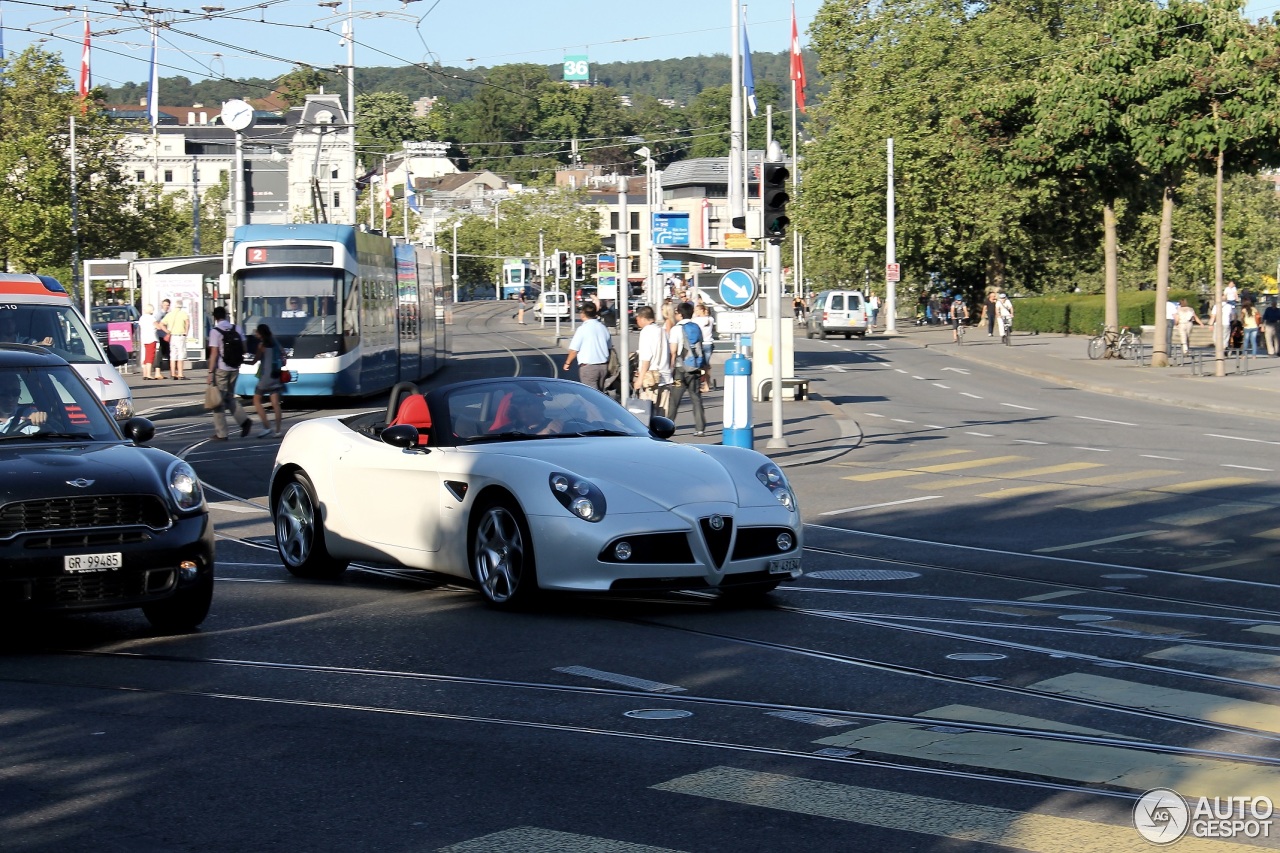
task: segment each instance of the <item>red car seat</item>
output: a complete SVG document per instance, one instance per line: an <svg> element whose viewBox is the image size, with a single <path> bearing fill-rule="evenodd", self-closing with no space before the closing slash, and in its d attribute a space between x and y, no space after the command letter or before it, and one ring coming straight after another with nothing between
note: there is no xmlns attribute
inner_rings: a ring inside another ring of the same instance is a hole
<svg viewBox="0 0 1280 853"><path fill-rule="evenodd" d="M395 419L389 426L406 424L416 427L419 432L418 445L427 445L431 423L431 415L424 396L419 394L414 394L405 398L401 403Z"/></svg>

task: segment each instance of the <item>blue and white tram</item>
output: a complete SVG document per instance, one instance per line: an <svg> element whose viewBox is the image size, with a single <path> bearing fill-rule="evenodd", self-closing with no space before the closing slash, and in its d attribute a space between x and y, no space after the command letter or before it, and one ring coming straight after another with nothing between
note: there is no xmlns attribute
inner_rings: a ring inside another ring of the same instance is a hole
<svg viewBox="0 0 1280 853"><path fill-rule="evenodd" d="M265 322L284 349L295 380L285 385L284 394L291 397L365 396L389 389L400 381L417 381L441 368L448 349L440 300L447 298L436 252L407 245L395 245L390 239L343 224L294 224L237 226L232 240L230 266L235 313L249 337L251 353L257 326ZM236 384L236 393L251 396L257 383L257 369L246 365Z"/></svg>

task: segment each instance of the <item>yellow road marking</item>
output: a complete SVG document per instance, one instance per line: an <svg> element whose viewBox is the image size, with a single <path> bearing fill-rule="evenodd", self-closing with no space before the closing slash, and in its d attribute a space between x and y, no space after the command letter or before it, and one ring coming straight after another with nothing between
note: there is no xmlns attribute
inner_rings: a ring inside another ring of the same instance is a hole
<svg viewBox="0 0 1280 853"><path fill-rule="evenodd" d="M1276 634L1280 635L1280 625L1272 624L1264 624L1254 626L1244 629L1245 631L1271 634Z"/></svg>
<svg viewBox="0 0 1280 853"><path fill-rule="evenodd" d="M1263 481L1252 478L1229 477L1223 477L1185 483L1151 487L1152 491L1167 492L1178 494L1188 494L1216 489L1258 484Z"/></svg>
<svg viewBox="0 0 1280 853"><path fill-rule="evenodd" d="M1261 511L1273 511L1274 507L1259 504L1223 503L1152 518L1151 522L1180 526L1188 526L1211 523L1234 517L1239 515Z"/></svg>
<svg viewBox="0 0 1280 853"><path fill-rule="evenodd" d="M991 725L1074 733L1092 736L1119 738L1123 736L1118 734L1057 721L979 707L955 704L918 713L914 716L949 720L966 721Z"/></svg>
<svg viewBox="0 0 1280 853"><path fill-rule="evenodd" d="M1073 590L1063 590L1059 591L1024 597L1019 600L1035 602L1039 602L1083 594L1083 591Z"/></svg>
<svg viewBox="0 0 1280 853"><path fill-rule="evenodd" d="M690 795L717 801L754 806L967 842L981 842L1040 853L1151 853L1153 846L1142 839L1132 825L1112 825L864 787L720 766L654 785L653 789ZM1186 837L1177 842L1177 853L1256 853L1257 848L1226 842L1212 842Z"/></svg>
<svg viewBox="0 0 1280 853"><path fill-rule="evenodd" d="M1170 476L1180 472L1164 470L1140 470L1136 471L1129 471L1083 478L1071 479L1066 481L1079 485L1106 485L1129 482L1139 479L1144 479L1157 476Z"/></svg>
<svg viewBox="0 0 1280 853"><path fill-rule="evenodd" d="M1280 527L1275 528L1252 534L1251 535L1256 538L1275 539L1280 540Z"/></svg>
<svg viewBox="0 0 1280 853"><path fill-rule="evenodd" d="M891 470L889 471L879 471L866 474L847 476L842 478L847 480L863 482L917 476L923 472L907 470Z"/></svg>
<svg viewBox="0 0 1280 853"><path fill-rule="evenodd" d="M983 493L976 496L987 498L1009 498L1082 488L1077 485L1057 483L1039 483L1032 485L1006 488L991 492Z"/></svg>
<svg viewBox="0 0 1280 853"><path fill-rule="evenodd" d="M914 483L907 485L911 488L925 490L942 489L984 484L994 482L995 478L983 477L954 477L938 480L932 480L927 484Z"/></svg>
<svg viewBox="0 0 1280 853"><path fill-rule="evenodd" d="M1101 467L1101 463L1075 462L1003 473L1002 476L1012 479L1026 478Z"/></svg>
<svg viewBox="0 0 1280 853"><path fill-rule="evenodd" d="M974 451L962 449L941 449L939 450L921 451L901 454L894 457L893 462L896 463L910 461L939 458L950 456L968 454Z"/></svg>
<svg viewBox="0 0 1280 853"><path fill-rule="evenodd" d="M1249 563L1258 562L1258 558L1239 558L1196 567L1182 569L1178 570L1183 573L1198 573L1220 569Z"/></svg>
<svg viewBox="0 0 1280 853"><path fill-rule="evenodd" d="M1004 464L1008 462L1024 460L1028 457L1011 455L1009 456L991 457L987 458L919 467L915 470L928 473L942 473L951 471L964 470L992 465Z"/></svg>
<svg viewBox="0 0 1280 853"><path fill-rule="evenodd" d="M1280 705L1267 704L1212 694L1168 688L1083 673L1072 673L1029 685L1028 689L1037 690L1134 708L1139 708L1274 733L1280 733Z"/></svg>
<svg viewBox="0 0 1280 853"><path fill-rule="evenodd" d="M1090 512L1115 509L1146 503L1162 501L1169 499L1170 495L1159 494L1151 491L1128 491L1061 505L1060 508Z"/></svg>
<svg viewBox="0 0 1280 853"><path fill-rule="evenodd" d="M1232 671L1241 670L1272 669L1280 668L1280 655L1275 655L1236 649L1229 649L1198 646L1179 645L1148 653L1144 656L1152 659L1182 662Z"/></svg>

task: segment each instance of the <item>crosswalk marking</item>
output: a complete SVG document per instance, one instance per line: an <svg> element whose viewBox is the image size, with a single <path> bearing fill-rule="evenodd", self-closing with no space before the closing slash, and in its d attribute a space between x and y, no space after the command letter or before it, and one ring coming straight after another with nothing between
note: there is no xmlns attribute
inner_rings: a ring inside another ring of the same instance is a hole
<svg viewBox="0 0 1280 853"><path fill-rule="evenodd" d="M1058 491L1077 489L1082 487L1073 484L1055 483L1039 483L1030 485L1006 488L991 492L981 493L977 497L992 498L1014 498Z"/></svg>
<svg viewBox="0 0 1280 853"><path fill-rule="evenodd" d="M972 722L996 726L1002 726L1080 734L1099 737L1122 738L1119 734L1057 721L1008 712L960 704L956 704L933 709L913 715L919 717Z"/></svg>
<svg viewBox="0 0 1280 853"><path fill-rule="evenodd" d="M1280 527L1278 527L1251 534L1254 538L1275 539L1280 540Z"/></svg>
<svg viewBox="0 0 1280 853"><path fill-rule="evenodd" d="M572 851L576 853L680 853L676 850L550 830L531 826L520 826L438 849L442 853L490 853L497 850L506 853L544 853L548 851Z"/></svg>
<svg viewBox="0 0 1280 853"><path fill-rule="evenodd" d="M940 449L934 450L903 453L895 456L892 460L892 464L904 462L939 458L958 455L964 455L972 453L973 451L963 449L954 448L950 449Z"/></svg>
<svg viewBox="0 0 1280 853"><path fill-rule="evenodd" d="M911 488L929 491L937 489L955 488L996 482L995 478L985 477L949 477L947 478L931 480L928 484L916 483L906 484Z"/></svg>
<svg viewBox="0 0 1280 853"><path fill-rule="evenodd" d="M1019 471L1004 472L1002 476L1009 479L1021 479L1095 468L1103 467L1101 463L1074 462L1021 470Z"/></svg>
<svg viewBox="0 0 1280 853"><path fill-rule="evenodd" d="M1073 673L1028 685L1029 689L1108 703L1133 708L1138 708L1273 733L1280 733L1280 705L1267 704L1212 694L1163 687L1082 673Z"/></svg>
<svg viewBox="0 0 1280 853"><path fill-rule="evenodd" d="M1060 505L1060 508L1089 512L1117 509L1141 504L1168 500L1172 496L1149 491L1138 490L1117 493Z"/></svg>
<svg viewBox="0 0 1280 853"><path fill-rule="evenodd" d="M1273 507L1257 504L1233 503L1222 503L1157 517L1150 519L1152 522L1177 526L1190 526L1211 523L1236 517L1240 515L1261 511L1272 511Z"/></svg>
<svg viewBox="0 0 1280 853"><path fill-rule="evenodd" d="M1118 473L1081 478L1074 478L1066 481L1078 485L1108 485L1116 483L1127 483L1139 479L1145 479L1160 476L1172 476L1181 473L1176 471L1162 470L1152 470L1123 471Z"/></svg>
<svg viewBox="0 0 1280 853"><path fill-rule="evenodd" d="M847 476L843 478L850 481L861 482L868 482L882 480L919 476L923 472L908 470L889 470L885 471L880 471L864 474Z"/></svg>
<svg viewBox="0 0 1280 853"><path fill-rule="evenodd" d="M1260 624L1244 629L1245 631L1269 634L1280 634L1280 625L1272 624Z"/></svg>
<svg viewBox="0 0 1280 853"><path fill-rule="evenodd" d="M969 460L957 462L918 467L916 470L927 473L942 473L988 466L1004 464L1008 462L1021 461L1027 458L1023 456L1010 455Z"/></svg>
<svg viewBox="0 0 1280 853"><path fill-rule="evenodd" d="M1222 477L1184 483L1178 483L1162 486L1150 487L1154 491L1178 494L1191 494L1215 489L1232 488L1257 484L1262 482L1255 478L1229 477Z"/></svg>
<svg viewBox="0 0 1280 853"><path fill-rule="evenodd" d="M1237 649L1218 648L1203 646L1180 645L1147 653L1145 657L1157 660L1167 660L1188 663L1230 671L1267 669L1272 670L1280 669L1280 656Z"/></svg>
<svg viewBox="0 0 1280 853"><path fill-rule="evenodd" d="M1067 849L1079 853L1149 853L1154 848L1130 825L1119 826L885 790L728 767L716 767L654 785L653 789L685 794L722 802L766 808L961 841L987 843L1039 853L1059 853ZM1241 853L1258 849L1228 842L1211 842L1188 837L1177 842L1178 853Z"/></svg>

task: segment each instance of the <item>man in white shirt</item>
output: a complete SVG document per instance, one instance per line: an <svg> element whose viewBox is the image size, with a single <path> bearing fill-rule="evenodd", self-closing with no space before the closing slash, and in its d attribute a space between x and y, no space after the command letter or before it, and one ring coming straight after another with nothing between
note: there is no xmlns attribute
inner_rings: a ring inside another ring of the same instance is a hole
<svg viewBox="0 0 1280 853"><path fill-rule="evenodd" d="M593 302L584 302L580 308L581 324L575 332L569 346L569 351L564 364L564 369L568 371L576 357L580 364L578 379L584 384L604 392L607 378L607 366L611 344L608 330L598 318L598 309Z"/></svg>
<svg viewBox="0 0 1280 853"><path fill-rule="evenodd" d="M669 345L663 334L663 327L656 323L654 309L649 306L642 306L636 310L636 323L640 330L637 347L639 366L632 386L641 398L651 400L659 410L665 410L666 398L670 391L672 380ZM658 384L654 386L647 379L651 370L657 373Z"/></svg>
<svg viewBox="0 0 1280 853"><path fill-rule="evenodd" d="M673 387L666 406L666 417L674 421L685 391L689 392L695 427L694 436L704 436L706 432L705 416L701 395L701 373L699 369L686 367L683 362L684 357L689 354L688 338L684 328L685 324L692 324L693 306L686 302L677 306L676 311L680 319L670 332L669 341L669 349L673 373Z"/></svg>
<svg viewBox="0 0 1280 853"><path fill-rule="evenodd" d="M228 322L226 309L221 305L213 309L214 325L210 331L208 360L209 368L207 383L215 386L222 392L224 404L213 410L215 432L213 440L227 441L226 409L230 408L234 419L240 426L242 438L247 437L252 427L252 422L240 402L235 392L235 386L239 371L239 365L231 365L222 359L223 333L234 329L244 339L244 331Z"/></svg>

